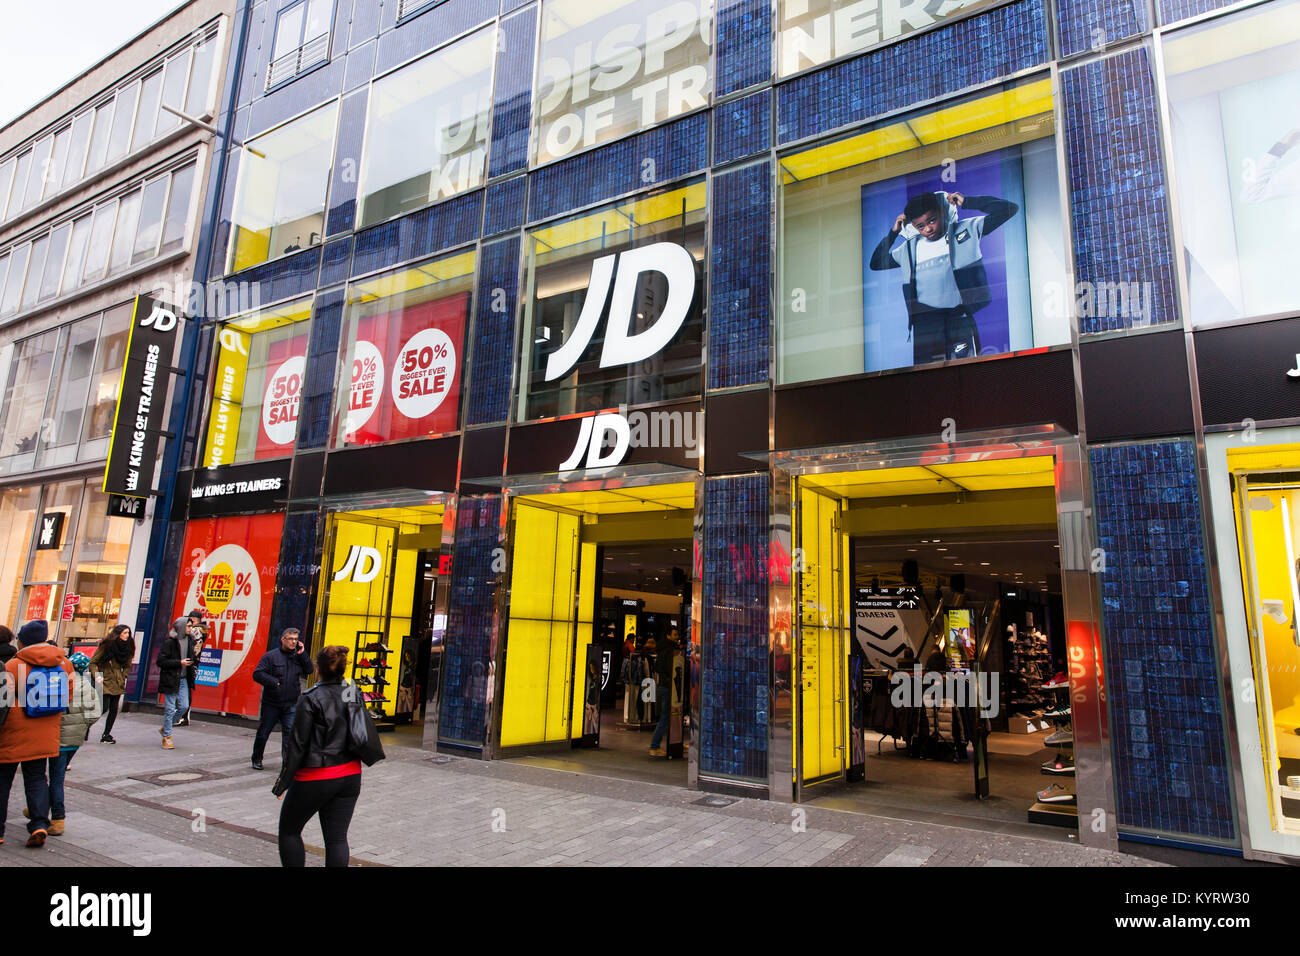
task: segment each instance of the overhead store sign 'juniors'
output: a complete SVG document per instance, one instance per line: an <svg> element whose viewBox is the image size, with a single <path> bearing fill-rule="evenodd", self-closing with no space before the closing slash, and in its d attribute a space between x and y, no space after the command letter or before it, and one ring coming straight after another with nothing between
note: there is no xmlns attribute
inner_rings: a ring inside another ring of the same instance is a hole
<svg viewBox="0 0 1300 956"><path fill-rule="evenodd" d="M539 81L537 163L547 162L708 105L711 84L712 0L550 0L543 6L543 31Z"/></svg>
<svg viewBox="0 0 1300 956"><path fill-rule="evenodd" d="M104 492L145 499L150 493L160 434L165 416L165 402L176 336L180 323L177 310L150 297L140 295L135 302L103 486Z"/></svg>

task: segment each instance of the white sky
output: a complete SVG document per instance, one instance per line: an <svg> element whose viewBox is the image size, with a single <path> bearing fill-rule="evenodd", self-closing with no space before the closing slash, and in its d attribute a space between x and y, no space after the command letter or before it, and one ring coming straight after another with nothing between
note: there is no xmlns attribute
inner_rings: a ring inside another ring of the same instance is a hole
<svg viewBox="0 0 1300 956"><path fill-rule="evenodd" d="M103 58L169 12L184 4L179 0L9 0L0 0L0 126L4 125Z"/></svg>

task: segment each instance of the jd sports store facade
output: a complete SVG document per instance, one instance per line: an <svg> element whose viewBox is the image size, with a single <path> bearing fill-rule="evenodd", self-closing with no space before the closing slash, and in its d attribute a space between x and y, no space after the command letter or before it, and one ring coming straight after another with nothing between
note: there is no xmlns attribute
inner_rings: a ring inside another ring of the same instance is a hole
<svg viewBox="0 0 1300 956"><path fill-rule="evenodd" d="M224 116L241 147L229 148L211 271L262 295L206 323L166 561L177 611L201 594L212 616L242 625L245 658L213 664L214 694L286 625L356 649L355 675L392 723L419 723L424 747L492 758L583 743L606 600L598 551L626 544L690 549L680 568L685 780L692 787L803 801L862 772L861 664L851 607L919 586L933 614L908 647L977 677L987 649L1042 656L1004 703L1057 713L1058 756L1074 769L1051 800L1086 844L1147 839L1259 856L1295 854L1287 681L1273 677L1273 710L1234 708L1224 674L1247 680L1286 652L1294 593L1273 580L1290 537L1262 524L1237 552L1232 517L1288 515L1295 401L1287 377L1245 394L1240 362L1289 363L1292 293L1254 265L1286 244L1247 245L1250 221L1289 222L1291 139L1234 119L1295 84L1296 2L1239 3L1221 11L1170 0L1119 13L1076 0L973 3L939 21L891 3L689 3L551 0L393 5L340 0L322 30L326 53L298 76L270 66L277 5L251 3ZM1246 420L1280 452L1263 463L1215 454L1216 429ZM1279 631L1260 655L1228 588L1260 599ZM1209 483L1219 466L1249 476L1232 502ZM1260 175L1244 192L1230 173L1253 155ZM973 787L979 788L982 729L970 727ZM997 750L984 780L999 795ZM1252 727L1277 753L1250 750ZM955 555L936 528L961 532ZM1222 162L1193 144L1221 143Z"/></svg>

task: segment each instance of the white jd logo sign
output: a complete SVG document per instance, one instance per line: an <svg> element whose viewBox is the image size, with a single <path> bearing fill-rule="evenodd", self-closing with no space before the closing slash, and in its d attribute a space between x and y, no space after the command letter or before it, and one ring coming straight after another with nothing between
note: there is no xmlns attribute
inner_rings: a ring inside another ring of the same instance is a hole
<svg viewBox="0 0 1300 956"><path fill-rule="evenodd" d="M587 295L577 322L569 339L548 357L544 379L551 382L570 371L589 345L602 315L613 278L613 291L608 322L599 365L603 368L636 363L654 355L669 343L685 321L694 295L695 277L694 260L686 249L676 243L660 242L597 259L593 261ZM651 271L662 273L668 279L668 296L658 319L641 332L629 335L639 274ZM618 274L614 278L616 258Z"/></svg>
<svg viewBox="0 0 1300 956"><path fill-rule="evenodd" d="M367 583L377 578L381 565L381 556L379 551L372 547L353 545L349 551L344 566L335 573L333 580L338 581L349 579L357 583Z"/></svg>
<svg viewBox="0 0 1300 956"><path fill-rule="evenodd" d="M151 314L140 321L140 325L146 327L152 326L157 332L170 332L177 325L177 317L175 313L154 302Z"/></svg>
<svg viewBox="0 0 1300 956"><path fill-rule="evenodd" d="M578 439L573 451L567 460L559 466L562 472L577 468L585 452L586 460L583 467L592 468L612 466L622 461L630 446L630 426L628 420L620 413L603 413L595 416L582 419ZM608 453L602 456L601 452L607 431L614 434L614 446Z"/></svg>

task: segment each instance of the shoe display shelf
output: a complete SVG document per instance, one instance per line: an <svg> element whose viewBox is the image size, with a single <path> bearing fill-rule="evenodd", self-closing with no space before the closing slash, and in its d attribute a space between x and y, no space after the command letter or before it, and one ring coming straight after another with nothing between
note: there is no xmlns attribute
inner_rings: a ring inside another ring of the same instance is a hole
<svg viewBox="0 0 1300 956"><path fill-rule="evenodd" d="M1041 766L1042 774L1058 779L1057 783L1036 794L1039 798L1028 810L1028 821L1033 823L1077 828L1077 800L1072 787L1060 779L1072 780L1075 776L1071 705L1068 680L1057 686L1054 681L1042 684L1041 689L1053 695L1057 704L1042 716L1056 726L1056 731L1045 739L1045 745L1056 750L1056 755ZM1054 737L1061 734L1069 735L1067 739L1048 744ZM1058 768L1054 766L1059 759L1065 765Z"/></svg>
<svg viewBox="0 0 1300 956"><path fill-rule="evenodd" d="M362 693L363 700L375 721L377 729L381 732L393 732L396 726L393 720L383 712L382 704L388 701L387 690L391 683L386 675L392 666L388 663L389 648L384 642L384 633L380 631L368 631L358 630L355 638L353 662L353 681Z"/></svg>

